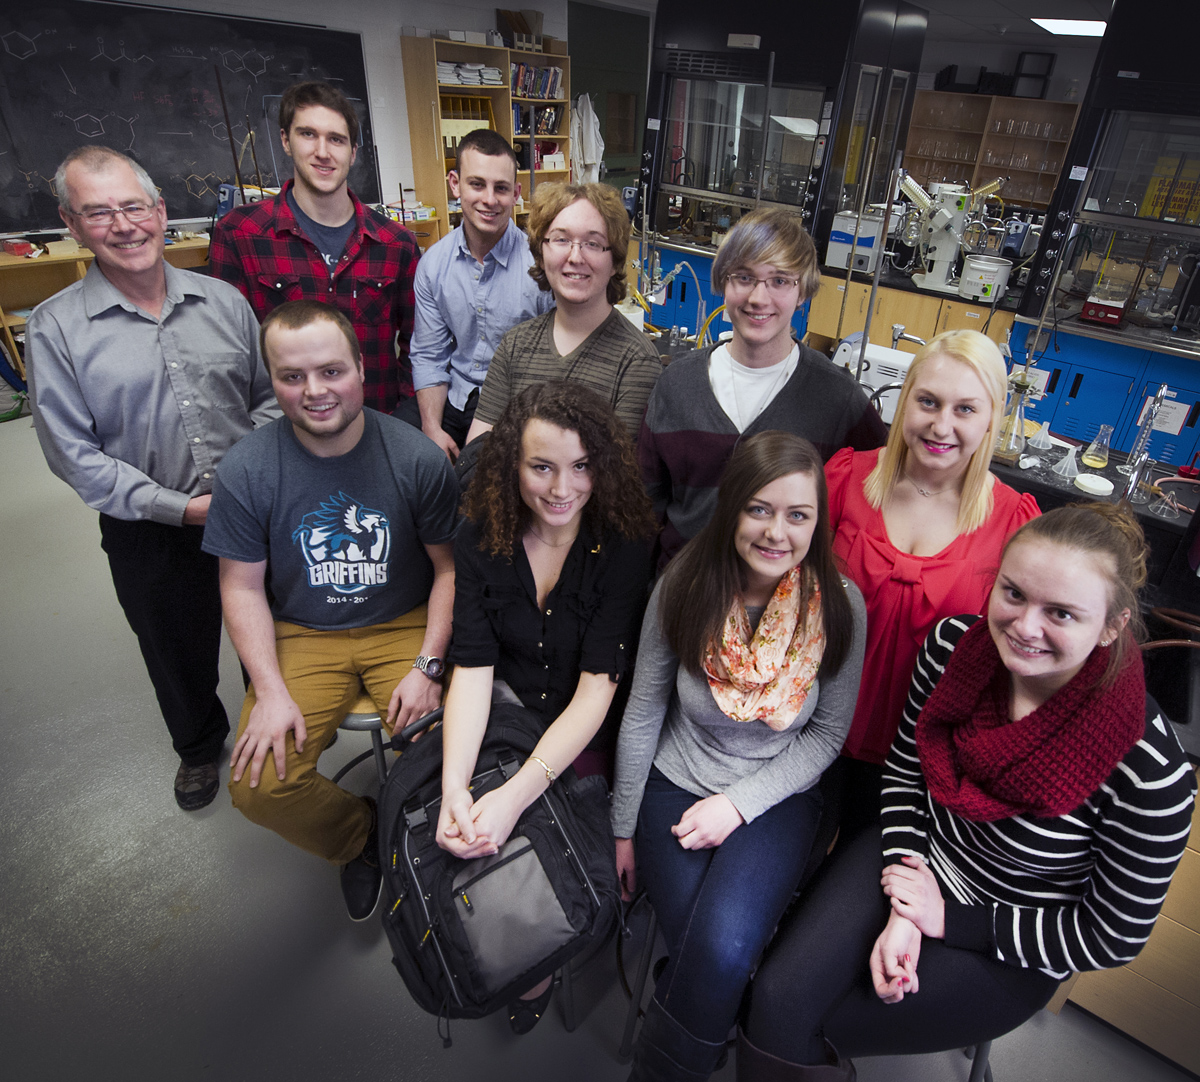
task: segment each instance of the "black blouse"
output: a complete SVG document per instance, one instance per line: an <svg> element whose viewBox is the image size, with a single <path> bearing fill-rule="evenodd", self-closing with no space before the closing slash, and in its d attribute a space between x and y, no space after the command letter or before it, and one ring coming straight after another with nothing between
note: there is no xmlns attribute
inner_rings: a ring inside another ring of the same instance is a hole
<svg viewBox="0 0 1200 1082"><path fill-rule="evenodd" d="M494 677L506 681L525 706L541 716L548 727L566 708L577 689L580 672L607 673L614 683L619 682L632 664L638 630L646 601L650 564L648 543L595 535L582 527L566 558L559 580L547 596L544 610L538 607L534 577L521 541L514 544L512 558L493 557L482 550L479 527L465 519L455 540L455 593L453 635L448 657L453 664L468 667L494 666ZM607 747L613 742L611 732L592 741L591 747Z"/></svg>

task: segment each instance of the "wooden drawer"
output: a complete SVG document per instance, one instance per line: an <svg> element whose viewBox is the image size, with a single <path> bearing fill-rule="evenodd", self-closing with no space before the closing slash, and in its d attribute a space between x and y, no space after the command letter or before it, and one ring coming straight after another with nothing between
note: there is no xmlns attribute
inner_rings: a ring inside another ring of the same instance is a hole
<svg viewBox="0 0 1200 1082"><path fill-rule="evenodd" d="M1200 934L1164 916L1160 916L1148 941L1141 953L1126 967L1199 1008L1200 1008Z"/></svg>
<svg viewBox="0 0 1200 1082"><path fill-rule="evenodd" d="M1162 914L1194 932L1200 933L1200 854L1190 848L1185 851L1162 908Z"/></svg>
<svg viewBox="0 0 1200 1082"><path fill-rule="evenodd" d="M1200 1073L1200 1008L1175 995L1127 967L1112 970L1082 974L1075 983L1070 995L1072 1001L1191 1071Z"/></svg>

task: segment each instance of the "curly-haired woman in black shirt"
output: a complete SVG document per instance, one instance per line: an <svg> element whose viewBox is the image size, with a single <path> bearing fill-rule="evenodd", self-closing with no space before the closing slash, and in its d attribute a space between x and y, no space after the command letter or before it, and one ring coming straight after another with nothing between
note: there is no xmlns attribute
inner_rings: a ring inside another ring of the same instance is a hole
<svg viewBox="0 0 1200 1082"><path fill-rule="evenodd" d="M439 845L465 859L496 854L521 814L546 789L552 776L574 763L580 773L609 773L614 733L601 731L618 686L629 667L646 596L653 518L636 467L633 445L609 404L579 383L553 382L530 387L513 399L488 439L464 504L466 518L455 544L456 592L451 660L456 666L445 705L443 795L438 828ZM495 694L516 699L543 719L546 730L525 765L501 787L474 801L468 789ZM513 1031L527 1033L546 1008L550 979L509 1008Z"/></svg>

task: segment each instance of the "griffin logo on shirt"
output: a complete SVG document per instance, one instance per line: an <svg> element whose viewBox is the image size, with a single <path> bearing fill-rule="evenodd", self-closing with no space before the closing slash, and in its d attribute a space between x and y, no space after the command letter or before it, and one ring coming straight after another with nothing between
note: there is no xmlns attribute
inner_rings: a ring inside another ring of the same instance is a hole
<svg viewBox="0 0 1200 1082"><path fill-rule="evenodd" d="M330 587L342 594L361 593L369 587L387 583L390 551L390 523L381 512L366 507L342 492L322 502L318 510L305 515L292 535L293 542L299 544L306 563L309 586Z"/></svg>

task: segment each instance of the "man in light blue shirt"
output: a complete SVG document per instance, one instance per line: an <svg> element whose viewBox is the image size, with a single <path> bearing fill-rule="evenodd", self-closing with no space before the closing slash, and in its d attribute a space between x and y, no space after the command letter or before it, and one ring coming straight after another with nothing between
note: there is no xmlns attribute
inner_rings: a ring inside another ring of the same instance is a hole
<svg viewBox="0 0 1200 1082"><path fill-rule="evenodd" d="M553 294L541 291L528 272L533 263L526 236L512 219L512 210L522 190L516 179L517 161L511 146L495 130L479 129L466 135L457 146L456 168L447 175L452 194L462 201L462 224L427 251L418 264L415 283L416 308L410 355L416 397L399 404L394 415L419 428L454 460L463 445L492 356L504 334L514 326L549 310L554 305Z"/></svg>

